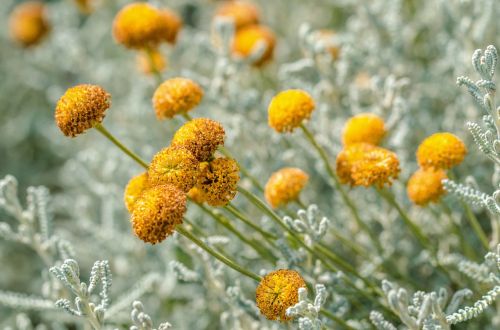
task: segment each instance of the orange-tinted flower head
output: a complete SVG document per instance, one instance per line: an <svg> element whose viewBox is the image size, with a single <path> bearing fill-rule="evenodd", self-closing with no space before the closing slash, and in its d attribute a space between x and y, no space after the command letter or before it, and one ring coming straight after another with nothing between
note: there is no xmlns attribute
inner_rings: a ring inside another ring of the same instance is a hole
<svg viewBox="0 0 500 330"><path fill-rule="evenodd" d="M436 133L426 138L419 146L416 154L419 165L423 168L449 169L461 163L463 160L467 152L467 148L462 140L453 134L446 132L442 132L440 133Z"/></svg>
<svg viewBox="0 0 500 330"><path fill-rule="evenodd" d="M227 1L222 4L217 10L215 14L215 18L220 18L231 19L234 23L236 29L239 29L245 26L251 25L259 23L260 17L260 13L258 7L254 4L250 2L246 1Z"/></svg>
<svg viewBox="0 0 500 330"><path fill-rule="evenodd" d="M367 113L363 113L350 118L346 123L343 130L342 141L344 145L347 145L361 142L376 145L378 145L386 133L385 126L383 119L374 114Z"/></svg>
<svg viewBox="0 0 500 330"><path fill-rule="evenodd" d="M261 25L249 25L238 30L235 35L232 48L233 52L237 57L246 58L250 56L254 52L257 45L261 43L266 47L262 55L251 64L255 66L261 66L272 59L276 42L275 34L268 28Z"/></svg>
<svg viewBox="0 0 500 330"><path fill-rule="evenodd" d="M145 189L149 187L148 177L147 172L145 172L135 176L129 180L124 192L124 200L126 207L129 212L133 212L133 207L136 201L141 195Z"/></svg>
<svg viewBox="0 0 500 330"><path fill-rule="evenodd" d="M269 105L268 110L268 122L270 126L280 133L285 132L291 132L296 128L300 126L304 121L309 119L315 108L315 103L311 96L305 91L297 89L292 89L290 90L283 91L274 96Z"/></svg>
<svg viewBox="0 0 500 330"><path fill-rule="evenodd" d="M240 177L239 174L239 167L237 163L234 159L226 158L218 158L208 162L204 162L200 164L200 173L195 187L197 188L200 194L200 199L212 206L225 206L234 198L237 192L237 188Z"/></svg>
<svg viewBox="0 0 500 330"><path fill-rule="evenodd" d="M201 102L203 95L203 90L197 83L190 79L178 77L165 80L156 90L152 100L156 115L158 119L172 118L176 115L189 112Z"/></svg>
<svg viewBox="0 0 500 330"><path fill-rule="evenodd" d="M442 180L447 179L447 176L445 171L441 169L436 169L431 168L427 169L419 169L412 175L407 184L407 193L410 200L417 205L424 206L431 202L437 202L446 192L442 184Z"/></svg>
<svg viewBox="0 0 500 330"><path fill-rule="evenodd" d="M283 168L272 174L265 186L265 197L267 201L274 209L298 199L300 193L308 181L309 177L305 172L297 168Z"/></svg>
<svg viewBox="0 0 500 330"><path fill-rule="evenodd" d="M9 27L12 38L21 45L25 47L33 46L39 43L47 34L50 30L49 22L46 17L45 6L42 2L36 1L29 1L18 5L15 8L11 14L9 20Z"/></svg>

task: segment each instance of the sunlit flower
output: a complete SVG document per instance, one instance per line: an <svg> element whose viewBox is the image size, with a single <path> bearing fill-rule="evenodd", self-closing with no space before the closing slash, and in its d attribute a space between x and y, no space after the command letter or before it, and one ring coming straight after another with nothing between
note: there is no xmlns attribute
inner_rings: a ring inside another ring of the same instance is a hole
<svg viewBox="0 0 500 330"><path fill-rule="evenodd" d="M57 103L55 111L55 119L57 125L64 135L72 137L82 133L88 129L92 128L97 123L101 123L105 116L105 112L110 106L110 100L111 96L101 87L96 85L83 84L68 89L65 94L61 97Z"/></svg>
<svg viewBox="0 0 500 330"><path fill-rule="evenodd" d="M275 34L268 28L261 25L249 25L238 30L235 35L232 49L234 54L239 57L248 58L256 49L257 45L263 45L265 49L260 57L252 62L252 65L256 66L260 66L272 59L276 42Z"/></svg>
<svg viewBox="0 0 500 330"><path fill-rule="evenodd" d="M133 230L138 237L145 242L155 244L160 242L173 233L176 226L182 224L184 214L186 211L186 194L173 185L158 185L145 190L135 203L132 214L132 218Z"/></svg>
<svg viewBox="0 0 500 330"><path fill-rule="evenodd" d="M218 147L224 145L225 132L223 127L219 122L205 118L195 118L197 119L190 120L177 130L172 140L172 146L179 146L187 149L200 161L207 161L211 159Z"/></svg>
<svg viewBox="0 0 500 330"><path fill-rule="evenodd" d="M220 18L231 19L234 23L236 29L239 29L245 26L251 25L259 23L260 15L258 7L254 4L250 2L246 1L229 1L222 4L217 10L215 14L215 18Z"/></svg>
<svg viewBox="0 0 500 330"><path fill-rule="evenodd" d="M147 172L144 172L131 178L128 183L125 189L124 194L124 200L126 207L129 212L133 212L133 207L137 199L138 199L145 189L149 187L148 177Z"/></svg>
<svg viewBox="0 0 500 330"><path fill-rule="evenodd" d="M42 2L36 1L29 1L18 5L15 8L11 14L9 20L10 33L13 39L21 45L25 47L36 45L46 36L50 29L49 23L46 17L45 10L45 6Z"/></svg>
<svg viewBox="0 0 500 330"><path fill-rule="evenodd" d="M141 2L137 2L124 6L115 17L113 24L113 34L116 41L128 48L155 48L169 35L169 27L161 11L154 7L146 3Z"/></svg>
<svg viewBox="0 0 500 330"><path fill-rule="evenodd" d="M226 158L218 158L208 162L204 162L200 164L200 173L195 187L198 188L200 195L200 199L212 206L223 206L229 203L235 196L237 192L237 188L240 177L239 174L239 167L237 163L234 159Z"/></svg>
<svg viewBox="0 0 500 330"><path fill-rule="evenodd" d="M353 164L357 161L361 159L366 152L372 151L375 147L374 145L366 143L358 143L346 147L337 155L336 162L336 172L339 179L341 183L354 185L355 183L351 175L352 169Z"/></svg>
<svg viewBox="0 0 500 330"><path fill-rule="evenodd" d="M447 179L447 176L444 170L431 168L427 169L419 169L411 176L407 184L407 192L409 199L417 205L425 206L429 203L438 201L446 192L442 184L442 180Z"/></svg>
<svg viewBox="0 0 500 330"><path fill-rule="evenodd" d="M343 144L346 145L363 142L371 144L378 145L386 133L385 126L383 119L374 114L364 113L351 117L346 123L343 130L342 139Z"/></svg>
<svg viewBox="0 0 500 330"><path fill-rule="evenodd" d="M160 11L164 21L167 27L167 32L164 37L166 42L171 44L175 44L179 32L182 26L182 20L179 15L167 8L160 9Z"/></svg>
<svg viewBox="0 0 500 330"><path fill-rule="evenodd" d="M268 122L270 126L280 133L283 132L291 132L302 124L304 120L309 119L315 108L315 103L311 96L305 91L297 89L293 89L289 90L283 91L274 96L269 105L268 110Z"/></svg>
<svg viewBox="0 0 500 330"><path fill-rule="evenodd" d="M152 102L158 119L171 118L178 114L187 113L199 104L203 96L203 91L199 85L190 79L178 77L169 79L162 83L155 91Z"/></svg>
<svg viewBox="0 0 500 330"><path fill-rule="evenodd" d="M198 161L190 151L184 148L171 146L163 149L154 156L148 170L149 181L151 185L168 184L174 185L186 193L195 185L198 174Z"/></svg>
<svg viewBox="0 0 500 330"><path fill-rule="evenodd" d="M142 51L137 54L137 65L140 71L146 74L152 74L156 71L161 72L166 68L167 62L166 58L162 54L158 49L152 49L148 51Z"/></svg>
<svg viewBox="0 0 500 330"><path fill-rule="evenodd" d="M194 186L194 187L190 189L187 195L189 198L191 200L196 203L201 204L205 202L205 196L204 194L198 187Z"/></svg>
<svg viewBox="0 0 500 330"><path fill-rule="evenodd" d="M305 172L297 168L283 168L272 174L265 186L265 197L267 201L273 208L277 208L290 202L298 199L300 193L308 181L309 177Z"/></svg>
<svg viewBox="0 0 500 330"><path fill-rule="evenodd" d="M271 320L275 320L286 321L291 319L286 316L286 310L290 307L298 303L298 292L299 288L306 288L306 283L299 273L293 270L280 269L272 272L263 277L256 290L256 304L262 314L267 318Z"/></svg>
<svg viewBox="0 0 500 330"><path fill-rule="evenodd" d="M460 164L463 160L467 152L467 148L461 139L451 133L445 132L436 133L426 138L419 146L416 154L419 165L423 168L449 169L454 166Z"/></svg>

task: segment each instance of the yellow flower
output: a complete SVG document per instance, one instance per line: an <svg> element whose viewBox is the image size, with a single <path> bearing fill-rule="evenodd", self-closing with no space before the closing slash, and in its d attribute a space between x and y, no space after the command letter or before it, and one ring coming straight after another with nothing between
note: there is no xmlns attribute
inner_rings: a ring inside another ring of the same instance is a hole
<svg viewBox="0 0 500 330"><path fill-rule="evenodd" d="M446 132L439 133L436 133L426 138L419 146L416 154L419 165L423 168L449 169L454 166L460 164L463 160L467 152L467 149L463 141L453 134Z"/></svg>
<svg viewBox="0 0 500 330"><path fill-rule="evenodd" d="M181 147L175 147L171 146L163 149L154 156L148 170L149 181L151 185L170 184L175 186L187 193L196 183L198 172L198 161L189 150Z"/></svg>
<svg viewBox="0 0 500 330"><path fill-rule="evenodd" d="M299 288L306 288L306 283L299 273L293 270L280 269L272 272L263 277L256 290L256 304L262 314L268 319L273 320L287 321L292 318L286 316L286 309L298 303L298 292Z"/></svg>
<svg viewBox="0 0 500 330"><path fill-rule="evenodd" d="M151 54L148 54L148 51L142 51L138 53L137 58L137 65L140 71L146 74L153 74L155 70L159 72L163 71L166 67L167 63L166 59L161 53L158 49L150 49Z"/></svg>
<svg viewBox="0 0 500 330"><path fill-rule="evenodd" d="M175 44L179 32L182 26L182 19L176 13L169 9L163 7L160 11L164 21L165 21L167 28L167 32L164 37L166 42L171 44Z"/></svg>
<svg viewBox="0 0 500 330"><path fill-rule="evenodd" d="M177 77L169 79L162 83L155 91L152 102L158 119L173 118L175 115L189 112L200 103L203 96L203 91L197 83L189 79Z"/></svg>
<svg viewBox="0 0 500 330"><path fill-rule="evenodd" d="M169 35L169 28L165 19L160 10L146 3L137 2L127 5L120 10L115 17L113 24L113 34L116 41L126 47L135 49L146 48L155 48Z"/></svg>
<svg viewBox="0 0 500 330"><path fill-rule="evenodd" d="M183 147L189 150L200 162L205 161L209 161L213 156L218 147L224 145L225 132L223 127L219 122L205 118L196 118L186 123L178 129L178 130L174 135L171 145L176 146Z"/></svg>
<svg viewBox="0 0 500 330"><path fill-rule="evenodd" d="M265 186L265 197L267 201L274 209L298 199L300 193L308 181L309 177L305 172L297 168L283 168L272 174Z"/></svg>
<svg viewBox="0 0 500 330"><path fill-rule="evenodd" d="M222 18L231 19L234 23L236 29L239 29L245 26L251 25L259 23L260 15L258 7L254 4L250 2L244 1L230 1L222 4L217 10L215 14L215 18Z"/></svg>
<svg viewBox="0 0 500 330"><path fill-rule="evenodd" d="M136 201L140 196L143 192L143 191L149 187L148 177L147 172L145 172L135 176L129 180L124 192L124 200L126 207L129 212L133 212L133 207Z"/></svg>
<svg viewBox="0 0 500 330"><path fill-rule="evenodd" d="M430 168L428 169L419 169L412 175L407 184L407 192L409 199L417 205L425 206L429 203L438 201L446 192L441 182L448 177L443 169L436 169Z"/></svg>
<svg viewBox="0 0 500 330"><path fill-rule="evenodd" d="M238 29L234 37L232 48L233 53L238 57L248 58L259 43L263 43L265 46L265 50L261 57L253 62L252 65L259 67L272 59L276 42L275 34L268 28L261 25L251 25Z"/></svg>
<svg viewBox="0 0 500 330"><path fill-rule="evenodd" d="M97 123L101 123L105 116L105 112L110 106L110 100L111 96L101 87L96 85L83 84L68 89L64 95L59 100L56 106L55 113L55 118L57 125L64 135L72 137L82 133L88 129L92 128Z"/></svg>
<svg viewBox="0 0 500 330"><path fill-rule="evenodd" d="M45 7L43 3L38 1L30 1L17 5L11 14L9 20L10 33L13 39L21 45L25 47L36 45L46 36L50 29L49 23L45 14Z"/></svg>
<svg viewBox="0 0 500 330"><path fill-rule="evenodd" d="M306 91L295 89L279 92L271 101L268 108L268 122L270 126L280 133L283 132L291 132L302 124L303 121L309 119L315 108L315 103L311 96Z"/></svg>
<svg viewBox="0 0 500 330"><path fill-rule="evenodd" d="M204 194L198 187L194 186L194 187L190 189L187 195L192 201L196 203L201 204L205 202L205 196Z"/></svg>
<svg viewBox="0 0 500 330"><path fill-rule="evenodd" d="M131 220L135 234L142 240L147 243L155 244L160 242L173 233L176 226L182 224L184 215L186 211L186 194L172 185L158 185L145 190L135 203L132 214Z"/></svg>
<svg viewBox="0 0 500 330"><path fill-rule="evenodd" d="M341 183L349 183L355 186L374 186L381 187L386 184L391 185L393 180L397 178L400 172L399 161L396 154L386 149L368 144L361 143L346 146L337 157L337 174Z"/></svg>
<svg viewBox="0 0 500 330"><path fill-rule="evenodd" d="M239 167L237 163L234 159L226 158L218 158L208 162L203 162L200 166L200 172L196 186L195 186L200 194L200 199L212 206L223 206L228 204L235 196L237 192L237 188L240 177L239 174Z"/></svg>
<svg viewBox="0 0 500 330"><path fill-rule="evenodd" d="M363 113L350 118L344 126L342 138L343 144L346 145L363 142L375 145L378 145L386 133L383 119L374 114L367 113Z"/></svg>

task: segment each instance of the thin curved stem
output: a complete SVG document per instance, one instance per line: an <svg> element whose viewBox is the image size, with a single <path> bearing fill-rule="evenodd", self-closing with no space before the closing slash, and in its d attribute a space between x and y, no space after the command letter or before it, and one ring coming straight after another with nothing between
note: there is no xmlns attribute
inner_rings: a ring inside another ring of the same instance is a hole
<svg viewBox="0 0 500 330"><path fill-rule="evenodd" d="M156 66L154 59L153 51L151 48L147 48L145 51L147 55L148 59L152 72L154 75L158 86L163 83L163 79L159 70Z"/></svg>

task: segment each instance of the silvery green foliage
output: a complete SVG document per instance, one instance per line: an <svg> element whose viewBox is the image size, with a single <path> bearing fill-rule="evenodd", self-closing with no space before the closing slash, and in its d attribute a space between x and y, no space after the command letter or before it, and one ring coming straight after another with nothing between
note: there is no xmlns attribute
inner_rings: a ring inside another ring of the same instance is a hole
<svg viewBox="0 0 500 330"><path fill-rule="evenodd" d="M80 271L78 263L72 259L66 259L61 266L55 266L50 268L50 272L58 279L75 295L73 307L70 300L64 298L56 301L56 306L65 310L72 315L79 316L85 318L94 329L100 329L103 324L106 311L110 303L109 296L109 291L112 281L112 277L108 261L96 261L91 271L88 284L80 281ZM99 293L100 299L98 304L92 302L92 298L100 284L101 288Z"/></svg>
<svg viewBox="0 0 500 330"><path fill-rule="evenodd" d="M142 302L138 301L134 301L132 305L133 308L131 312L131 318L134 325L130 327L130 330L166 330L171 328L172 326L170 323L166 322L159 325L157 329L153 327L153 323L150 316L146 312L145 314L144 308Z"/></svg>
<svg viewBox="0 0 500 330"><path fill-rule="evenodd" d="M325 287L322 283L315 286L316 295L314 301L310 301L307 296L307 289L303 288L298 289L299 302L293 306L288 308L285 314L290 317L297 317L299 329L304 330L320 330L323 324L319 316L320 311L327 298L327 292Z"/></svg>
<svg viewBox="0 0 500 330"><path fill-rule="evenodd" d="M326 233L328 228L329 220L325 217L320 217L318 208L316 205L312 204L305 210L300 209L297 213L298 219L293 219L288 216L284 217L283 219L286 225L291 229L298 233L303 235L307 245L311 245L315 243L320 241Z"/></svg>

